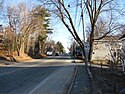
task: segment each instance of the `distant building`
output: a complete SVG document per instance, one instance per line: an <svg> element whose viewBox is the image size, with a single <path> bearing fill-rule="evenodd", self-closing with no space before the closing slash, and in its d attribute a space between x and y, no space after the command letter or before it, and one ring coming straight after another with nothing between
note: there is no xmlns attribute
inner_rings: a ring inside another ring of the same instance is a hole
<svg viewBox="0 0 125 94"><path fill-rule="evenodd" d="M76 46L75 51L75 55L78 56L82 56L82 48L80 46Z"/></svg>

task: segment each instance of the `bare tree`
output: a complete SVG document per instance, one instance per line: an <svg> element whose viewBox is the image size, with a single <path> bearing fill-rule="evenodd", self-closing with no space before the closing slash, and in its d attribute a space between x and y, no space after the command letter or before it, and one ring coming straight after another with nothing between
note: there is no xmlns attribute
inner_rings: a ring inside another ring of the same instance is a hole
<svg viewBox="0 0 125 94"><path fill-rule="evenodd" d="M0 0L0 10L4 9L3 8L3 6L4 0Z"/></svg>
<svg viewBox="0 0 125 94"><path fill-rule="evenodd" d="M30 11L28 9L24 3L20 3L18 6L14 6L10 7L10 5L7 9L7 16L10 29L11 33L12 31L13 37L13 50L16 50L18 54L18 56L22 54L24 54L25 47L26 43L27 38L28 40L29 35L32 31L33 27L35 24L34 22L36 21L31 21Z"/></svg>
<svg viewBox="0 0 125 94"><path fill-rule="evenodd" d="M16 51L18 55L18 56L22 55L26 52L28 52L30 46L29 44L30 38L31 40L34 36L34 42L32 42L33 48L34 50L35 45L35 41L39 41L40 45L41 46L43 42L45 42L46 37L47 39L47 34L52 32L50 28L49 27L49 18L45 18L48 17L49 17L49 13L46 9L41 6L35 6L34 8L30 9L28 7L25 3L18 3L20 4L16 5L5 7L6 8L4 12L4 21L5 21L7 26L6 27L5 31L6 31L6 38L8 42L11 41L9 44L11 44L10 47L11 51ZM7 35L11 35L10 38Z"/></svg>

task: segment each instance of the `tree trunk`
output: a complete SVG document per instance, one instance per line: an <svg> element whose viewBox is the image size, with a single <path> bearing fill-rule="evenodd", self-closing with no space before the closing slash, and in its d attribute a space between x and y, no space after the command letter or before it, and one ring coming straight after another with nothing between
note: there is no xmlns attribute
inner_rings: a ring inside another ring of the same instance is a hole
<svg viewBox="0 0 125 94"><path fill-rule="evenodd" d="M41 52L43 53L47 52L45 50L45 42L42 42L41 45Z"/></svg>
<svg viewBox="0 0 125 94"><path fill-rule="evenodd" d="M19 56L20 56L24 55L25 51L24 53L24 41L21 45L19 52Z"/></svg>
<svg viewBox="0 0 125 94"><path fill-rule="evenodd" d="M20 56L20 53L17 49L17 55Z"/></svg>
<svg viewBox="0 0 125 94"><path fill-rule="evenodd" d="M93 23L92 25L92 31L90 35L91 39L90 37L90 46L88 59L91 65L92 53L93 55L93 49L94 37L94 27L95 27Z"/></svg>

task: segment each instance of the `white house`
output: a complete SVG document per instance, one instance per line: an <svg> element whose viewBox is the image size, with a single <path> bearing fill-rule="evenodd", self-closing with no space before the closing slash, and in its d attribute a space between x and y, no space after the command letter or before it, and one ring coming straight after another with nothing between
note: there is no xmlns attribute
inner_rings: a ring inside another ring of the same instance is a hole
<svg viewBox="0 0 125 94"><path fill-rule="evenodd" d="M117 54L119 50L121 47L121 40L120 42L119 37L115 36L108 36L106 37L102 38L104 39L96 40L94 41L93 50L92 59L93 61L97 61L102 60L100 61L104 60L102 61L109 60L113 61L113 59L116 59L118 57Z"/></svg>
<svg viewBox="0 0 125 94"><path fill-rule="evenodd" d="M125 34L121 37L120 36L120 40L122 41L122 48L124 51L125 47Z"/></svg>
<svg viewBox="0 0 125 94"><path fill-rule="evenodd" d="M124 35L120 37L120 39L122 42L122 44L121 55L122 57L122 69L125 74L125 34L122 34Z"/></svg>

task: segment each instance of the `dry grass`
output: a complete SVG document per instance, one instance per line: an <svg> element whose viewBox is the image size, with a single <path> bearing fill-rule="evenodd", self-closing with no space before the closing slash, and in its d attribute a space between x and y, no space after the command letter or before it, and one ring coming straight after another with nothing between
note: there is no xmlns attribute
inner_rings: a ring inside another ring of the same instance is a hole
<svg viewBox="0 0 125 94"><path fill-rule="evenodd" d="M33 59L31 54L31 56L28 56L28 55L24 53L20 53L20 55L19 57L16 51L9 53L8 51L4 50L0 50L0 54L1 60L4 59L4 60L13 61L20 61L18 62L32 60ZM43 58L48 56L45 54L39 54L37 55L33 55L34 58Z"/></svg>
<svg viewBox="0 0 125 94"><path fill-rule="evenodd" d="M93 82L93 94L119 94L120 90L124 88L125 88L125 75L124 75L117 71L118 70L113 71L109 69L102 69L102 70L99 68L93 67L92 70L92 72L94 76L94 78L92 82Z"/></svg>
<svg viewBox="0 0 125 94"><path fill-rule="evenodd" d="M13 56L17 62L26 61L32 60L33 59L29 56L25 54L21 56Z"/></svg>
<svg viewBox="0 0 125 94"><path fill-rule="evenodd" d="M47 57L47 55L45 54L41 54L41 57Z"/></svg>
<svg viewBox="0 0 125 94"><path fill-rule="evenodd" d="M25 61L33 59L29 56L23 53L23 55L21 52L21 56L17 56L17 53L15 52L9 53L5 51L0 51L0 54L1 60L14 61L19 62L17 61L21 62L19 61ZM3 58L4 58L4 59L3 60Z"/></svg>

